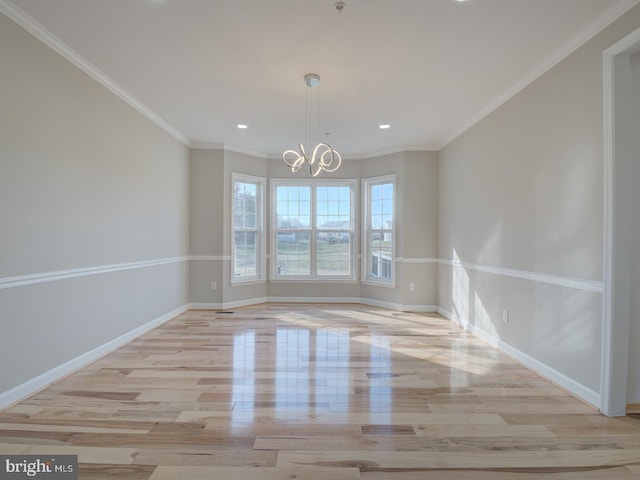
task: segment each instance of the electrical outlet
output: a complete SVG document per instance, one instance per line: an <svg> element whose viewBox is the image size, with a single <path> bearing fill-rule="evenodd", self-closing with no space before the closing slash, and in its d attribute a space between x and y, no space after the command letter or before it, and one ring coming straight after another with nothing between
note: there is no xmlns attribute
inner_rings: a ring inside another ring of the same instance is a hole
<svg viewBox="0 0 640 480"><path fill-rule="evenodd" d="M216 281L212 281L211 284L211 290L216 290L217 288L217 283Z"/></svg>
<svg viewBox="0 0 640 480"><path fill-rule="evenodd" d="M415 283L409 283L409 290L410 292L414 292L415 290Z"/></svg>
<svg viewBox="0 0 640 480"><path fill-rule="evenodd" d="M509 310L505 308L502 313L502 318L504 323L509 323L510 320L509 315Z"/></svg>

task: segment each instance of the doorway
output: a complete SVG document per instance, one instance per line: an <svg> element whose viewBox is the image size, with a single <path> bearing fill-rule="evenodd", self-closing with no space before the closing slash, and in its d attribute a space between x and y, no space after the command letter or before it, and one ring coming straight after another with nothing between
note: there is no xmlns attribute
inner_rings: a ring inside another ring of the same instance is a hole
<svg viewBox="0 0 640 480"><path fill-rule="evenodd" d="M636 392L640 395L640 347L630 333L637 335L639 327L637 317L640 305L637 295L631 293L638 290L638 265L632 259L638 256L636 249L639 228L636 220L640 198L633 180L638 176L637 139L640 132L637 95L640 90L640 76L637 64L640 58L640 28L604 51L604 64L605 224L604 255L603 344L600 411L608 416L620 416L625 415L629 397L633 399Z"/></svg>

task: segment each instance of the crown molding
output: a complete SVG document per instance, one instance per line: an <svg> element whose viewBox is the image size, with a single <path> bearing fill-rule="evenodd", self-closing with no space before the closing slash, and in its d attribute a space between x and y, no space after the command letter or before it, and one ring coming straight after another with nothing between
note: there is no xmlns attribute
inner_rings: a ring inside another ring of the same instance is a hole
<svg viewBox="0 0 640 480"><path fill-rule="evenodd" d="M360 160L364 158L360 155L350 154L341 154L342 161L347 160L345 161L356 160ZM278 154L272 153L263 158L266 158L272 160L282 160L282 154Z"/></svg>
<svg viewBox="0 0 640 480"><path fill-rule="evenodd" d="M379 157L381 156L414 151L432 151L437 152L440 148L433 146L401 146L403 147L398 147L377 151L361 154L348 154L342 155L342 160L362 160ZM281 159L281 154L270 153L266 158L271 159Z"/></svg>
<svg viewBox="0 0 640 480"><path fill-rule="evenodd" d="M260 152L235 146L229 145L222 143L193 143L189 145L191 149L210 150L218 150L229 151L242 154L265 159L270 158L266 153Z"/></svg>
<svg viewBox="0 0 640 480"><path fill-rule="evenodd" d="M600 16L590 25L577 34L564 45L555 51L514 85L474 115L443 139L437 150L440 150L449 144L502 105L582 46L631 9L640 3L640 0L622 0Z"/></svg>
<svg viewBox="0 0 640 480"><path fill-rule="evenodd" d="M223 150L224 148L224 144L222 143L190 143L189 146L190 149L212 150Z"/></svg>
<svg viewBox="0 0 640 480"><path fill-rule="evenodd" d="M407 152L408 151L437 151L440 149L436 146L431 146L427 145L425 146L421 146L417 145L419 146L405 146L403 147L403 151Z"/></svg>
<svg viewBox="0 0 640 480"><path fill-rule="evenodd" d="M78 53L55 36L31 17L8 0L0 0L0 12L7 16L57 53L102 85L119 98L189 148L191 143L189 139L151 110L138 99L85 59Z"/></svg>
<svg viewBox="0 0 640 480"><path fill-rule="evenodd" d="M224 145L224 150L251 156L260 158L265 159L269 158L266 153L259 152L248 149L243 148L229 145Z"/></svg>
<svg viewBox="0 0 640 480"><path fill-rule="evenodd" d="M399 153L414 151L438 151L440 148L433 146L403 146L394 148L371 152L364 154L359 157L362 159L367 159L372 158Z"/></svg>

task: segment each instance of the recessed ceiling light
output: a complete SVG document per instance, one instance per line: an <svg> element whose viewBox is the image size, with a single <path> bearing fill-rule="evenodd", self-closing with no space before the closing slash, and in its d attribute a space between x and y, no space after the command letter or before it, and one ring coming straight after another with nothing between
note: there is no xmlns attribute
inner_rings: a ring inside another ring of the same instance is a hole
<svg viewBox="0 0 640 480"><path fill-rule="evenodd" d="M249 127L245 124L237 124L237 128L240 129L246 129Z"/></svg>
<svg viewBox="0 0 640 480"><path fill-rule="evenodd" d="M381 129L388 129L390 128L390 124L380 124L379 127Z"/></svg>

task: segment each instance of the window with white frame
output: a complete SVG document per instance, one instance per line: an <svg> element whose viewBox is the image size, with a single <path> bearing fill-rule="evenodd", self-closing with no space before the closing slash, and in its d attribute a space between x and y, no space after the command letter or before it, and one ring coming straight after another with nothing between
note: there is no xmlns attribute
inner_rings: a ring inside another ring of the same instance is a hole
<svg viewBox="0 0 640 480"><path fill-rule="evenodd" d="M262 178L234 173L232 177L232 187L233 191L232 208L233 215L232 222L232 283L256 281L264 280L264 274L265 240L263 232L264 204L263 198L265 180Z"/></svg>
<svg viewBox="0 0 640 480"><path fill-rule="evenodd" d="M363 248L363 282L393 285L395 281L395 264L394 260L395 250L395 175L391 175L363 180L364 209Z"/></svg>
<svg viewBox="0 0 640 480"><path fill-rule="evenodd" d="M272 252L272 279L323 280L355 280L355 200L356 180L337 180L333 181L319 180L296 181L290 180L272 180L272 227L273 231Z"/></svg>

